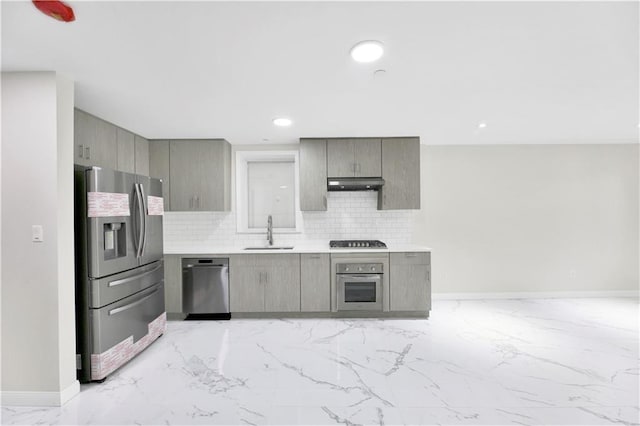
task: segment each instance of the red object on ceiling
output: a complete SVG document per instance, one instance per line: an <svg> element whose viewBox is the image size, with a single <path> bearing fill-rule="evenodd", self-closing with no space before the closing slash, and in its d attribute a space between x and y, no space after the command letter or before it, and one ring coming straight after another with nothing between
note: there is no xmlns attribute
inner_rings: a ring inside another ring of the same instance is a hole
<svg viewBox="0 0 640 426"><path fill-rule="evenodd" d="M33 4L42 12L47 15L55 19L65 22L70 22L75 20L75 16L72 8L64 3L60 1L52 0L32 0Z"/></svg>

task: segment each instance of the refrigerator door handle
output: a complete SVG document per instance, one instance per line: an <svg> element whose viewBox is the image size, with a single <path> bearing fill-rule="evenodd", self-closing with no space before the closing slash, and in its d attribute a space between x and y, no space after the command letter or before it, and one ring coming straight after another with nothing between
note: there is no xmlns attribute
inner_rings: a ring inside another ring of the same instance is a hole
<svg viewBox="0 0 640 426"><path fill-rule="evenodd" d="M136 250L136 258L140 258L142 255L143 234L144 230L143 231L144 212L142 206L142 198L140 188L138 183L134 184L136 198L137 202L136 204L136 208L138 215L138 232Z"/></svg>
<svg viewBox="0 0 640 426"><path fill-rule="evenodd" d="M146 197L144 191L144 186L140 183L138 183L140 190L141 205L140 206L141 212L140 216L143 220L142 233L142 241L140 253L140 257L142 257L146 248L147 232L147 204Z"/></svg>

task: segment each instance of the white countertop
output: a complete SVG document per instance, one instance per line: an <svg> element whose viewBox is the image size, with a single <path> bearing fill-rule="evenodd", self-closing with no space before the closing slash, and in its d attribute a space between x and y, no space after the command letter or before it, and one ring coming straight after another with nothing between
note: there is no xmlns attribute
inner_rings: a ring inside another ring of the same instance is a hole
<svg viewBox="0 0 640 426"><path fill-rule="evenodd" d="M214 255L245 254L282 254L291 253L295 254L304 253L324 253L339 254L362 253L381 253L404 252L431 252L431 248L423 246L410 244L392 245L386 248L329 248L328 245L299 245L295 246L291 249L266 249L247 250L243 247L233 246L203 246L195 245L188 250L165 250L164 254L199 255L205 255L209 256Z"/></svg>

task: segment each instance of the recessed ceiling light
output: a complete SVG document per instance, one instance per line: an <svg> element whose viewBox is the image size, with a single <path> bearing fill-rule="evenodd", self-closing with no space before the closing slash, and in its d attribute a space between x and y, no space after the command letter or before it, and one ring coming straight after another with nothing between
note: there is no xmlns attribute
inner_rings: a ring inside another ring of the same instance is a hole
<svg viewBox="0 0 640 426"><path fill-rule="evenodd" d="M351 49L350 53L352 57L355 61L360 62L366 63L375 61L379 59L383 56L384 50L383 45L381 42L373 40L365 40L367 41L362 41L357 44Z"/></svg>
<svg viewBox="0 0 640 426"><path fill-rule="evenodd" d="M273 124L277 126L284 127L286 127L291 126L292 122L292 120L288 118L280 117L282 118L277 118L273 119Z"/></svg>
<svg viewBox="0 0 640 426"><path fill-rule="evenodd" d="M479 130L480 129L483 129L487 127L487 123L485 122L480 122L478 125Z"/></svg>

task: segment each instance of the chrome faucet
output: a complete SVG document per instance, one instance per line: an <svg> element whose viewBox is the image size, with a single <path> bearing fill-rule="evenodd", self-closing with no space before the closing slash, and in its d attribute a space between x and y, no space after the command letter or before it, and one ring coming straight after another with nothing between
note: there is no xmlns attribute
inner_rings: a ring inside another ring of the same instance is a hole
<svg viewBox="0 0 640 426"><path fill-rule="evenodd" d="M273 225L272 216L270 215L268 215L267 232L267 239L270 247L271 246L273 245Z"/></svg>

